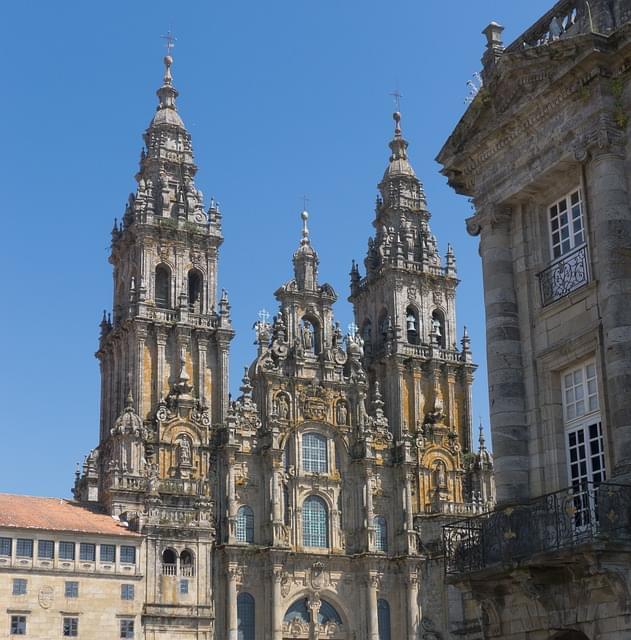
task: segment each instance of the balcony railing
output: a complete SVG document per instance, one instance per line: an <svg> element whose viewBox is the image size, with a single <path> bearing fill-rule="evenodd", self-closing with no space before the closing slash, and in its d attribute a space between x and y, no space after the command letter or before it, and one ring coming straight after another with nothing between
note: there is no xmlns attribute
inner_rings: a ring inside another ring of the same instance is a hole
<svg viewBox="0 0 631 640"><path fill-rule="evenodd" d="M584 483L578 486L542 496L522 505L508 507L478 516L457 521L443 527L443 539L446 573L456 575L470 573L497 565L509 565L530 560L537 554L572 548L595 541L611 541L631 543L631 486L611 483Z"/></svg>
<svg viewBox="0 0 631 640"><path fill-rule="evenodd" d="M588 256L587 246L584 245L565 255L559 260L543 271L538 275L543 306L549 305L572 292L585 285L589 282Z"/></svg>

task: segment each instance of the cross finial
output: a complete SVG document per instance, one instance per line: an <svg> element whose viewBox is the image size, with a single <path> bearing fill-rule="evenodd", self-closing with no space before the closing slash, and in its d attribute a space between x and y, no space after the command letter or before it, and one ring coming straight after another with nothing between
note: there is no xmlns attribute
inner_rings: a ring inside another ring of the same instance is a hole
<svg viewBox="0 0 631 640"><path fill-rule="evenodd" d="M166 35L162 35L161 38L165 40L167 44L165 44L167 52L167 56L171 56L171 51L175 45L173 43L177 40L176 39L172 34L170 30L169 30Z"/></svg>
<svg viewBox="0 0 631 640"><path fill-rule="evenodd" d="M302 198L303 200L303 211L305 211L307 210L307 206L309 202L309 198L305 195L304 194Z"/></svg>
<svg viewBox="0 0 631 640"><path fill-rule="evenodd" d="M351 322L348 326L348 330L350 335L354 337L357 333L358 329L358 326L353 322Z"/></svg>
<svg viewBox="0 0 631 640"><path fill-rule="evenodd" d="M393 90L389 95L393 96L395 104L396 110L398 112L400 112L400 103L401 99L403 96L398 89Z"/></svg>
<svg viewBox="0 0 631 640"><path fill-rule="evenodd" d="M270 316L269 312L264 308L258 312L258 316L261 322L265 324L266 324Z"/></svg>

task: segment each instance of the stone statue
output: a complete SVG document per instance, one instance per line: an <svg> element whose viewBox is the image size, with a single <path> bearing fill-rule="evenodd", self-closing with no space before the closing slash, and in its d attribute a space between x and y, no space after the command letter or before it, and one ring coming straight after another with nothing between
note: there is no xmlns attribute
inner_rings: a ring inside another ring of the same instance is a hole
<svg viewBox="0 0 631 640"><path fill-rule="evenodd" d="M183 437L179 440L178 449L178 462L180 466L191 466L191 447L188 438Z"/></svg>
<svg viewBox="0 0 631 640"><path fill-rule="evenodd" d="M438 488L446 488L447 484L447 481L445 465L440 459L436 462L434 475L435 481L435 486Z"/></svg>
<svg viewBox="0 0 631 640"><path fill-rule="evenodd" d="M345 402L342 401L337 403L337 411L336 420L338 425L346 425L348 416L348 410Z"/></svg>
<svg viewBox="0 0 631 640"><path fill-rule="evenodd" d="M287 419L289 416L289 405L284 394L280 394L277 398L276 405L276 411L279 418L283 419Z"/></svg>
<svg viewBox="0 0 631 640"><path fill-rule="evenodd" d="M302 329L302 340L305 351L313 351L313 331L310 324L308 322L304 322Z"/></svg>

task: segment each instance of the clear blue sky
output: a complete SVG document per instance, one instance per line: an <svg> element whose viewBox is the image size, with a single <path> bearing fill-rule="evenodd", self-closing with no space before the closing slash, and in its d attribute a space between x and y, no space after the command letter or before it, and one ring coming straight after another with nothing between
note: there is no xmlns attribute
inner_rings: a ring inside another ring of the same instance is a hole
<svg viewBox="0 0 631 640"><path fill-rule="evenodd" d="M3 29L3 96L0 105L3 245L0 260L4 276L0 339L2 389L0 491L68 496L75 464L98 442L99 372L95 356L101 311L111 306L111 271L107 260L112 220L121 216L138 164L142 133L154 112L162 71L163 35L170 27L177 37L174 70L179 110L191 134L199 168L197 183L208 200L212 194L222 203L225 239L220 259L220 285L229 290L237 335L231 352L231 389L237 390L242 369L254 356L252 325L261 306L274 311L273 291L291 275L291 256L299 239L301 196L308 193L312 238L321 258L320 278L338 291L337 317L345 327L349 323L348 274L352 257L362 262L372 222L376 186L386 165L392 128L392 90L398 85L402 93L403 128L417 174L424 183L442 254L448 241L454 245L459 268L458 325L468 324L479 369L474 392L475 415L488 421L482 294L477 240L466 235L464 220L471 212L467 200L452 193L433 159L463 112L467 81L479 67L485 41L480 32L492 18L504 24L508 43L551 6L551 0L467 0L332 1L279 0L235 2L114 1L14 2L0 6Z"/></svg>

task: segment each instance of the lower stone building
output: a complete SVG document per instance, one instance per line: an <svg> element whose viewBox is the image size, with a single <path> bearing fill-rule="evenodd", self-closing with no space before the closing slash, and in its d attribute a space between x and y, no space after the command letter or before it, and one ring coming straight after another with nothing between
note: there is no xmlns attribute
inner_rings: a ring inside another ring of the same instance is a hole
<svg viewBox="0 0 631 640"><path fill-rule="evenodd" d="M0 616L0 638L13 638L19 636L41 640L56 638L141 638L147 573L144 538L117 519L71 501L59 499L0 494Z"/></svg>

